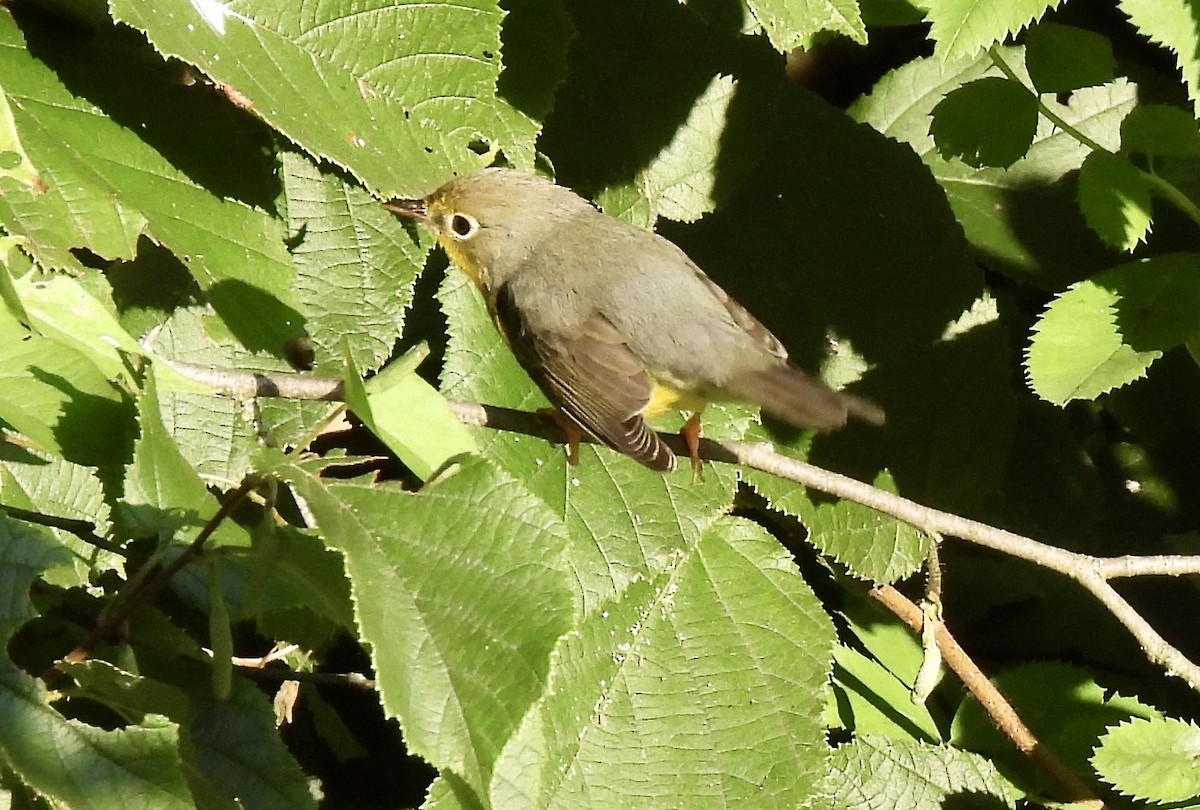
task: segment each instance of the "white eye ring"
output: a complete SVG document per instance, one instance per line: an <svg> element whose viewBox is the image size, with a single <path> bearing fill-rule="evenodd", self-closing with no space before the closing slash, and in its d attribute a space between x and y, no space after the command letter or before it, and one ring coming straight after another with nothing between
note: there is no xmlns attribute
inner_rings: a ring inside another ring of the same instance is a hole
<svg viewBox="0 0 1200 810"><path fill-rule="evenodd" d="M459 240L466 240L475 236L479 229L479 222L473 217L465 213L457 212L448 216L445 221L445 230L452 237Z"/></svg>

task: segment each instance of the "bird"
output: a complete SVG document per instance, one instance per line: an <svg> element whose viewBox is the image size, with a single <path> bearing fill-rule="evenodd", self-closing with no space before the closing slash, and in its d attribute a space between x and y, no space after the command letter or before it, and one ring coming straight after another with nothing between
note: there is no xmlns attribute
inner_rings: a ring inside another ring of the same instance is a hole
<svg viewBox="0 0 1200 810"><path fill-rule="evenodd" d="M646 420L671 410L691 413L682 431L692 461L693 481L699 473L700 413L712 401L745 401L791 426L825 431L842 427L850 417L880 426L885 420L883 409L867 399L834 390L790 362L785 346L758 320L714 282L678 246L662 236L607 215L574 191L533 173L507 168L488 168L452 179L422 199L391 199L383 205L396 216L431 228L451 263L465 273L481 291L495 325L525 371L570 427L660 473L675 471L675 454Z"/></svg>

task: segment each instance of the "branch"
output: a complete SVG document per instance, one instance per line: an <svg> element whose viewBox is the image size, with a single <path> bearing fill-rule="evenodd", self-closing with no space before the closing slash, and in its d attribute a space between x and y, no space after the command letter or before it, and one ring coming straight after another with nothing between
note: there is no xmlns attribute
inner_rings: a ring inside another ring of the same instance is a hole
<svg viewBox="0 0 1200 810"><path fill-rule="evenodd" d="M1078 802L1094 808L1103 808L1103 803L1090 788L1077 777L1055 754L1039 741L1013 708L956 641L945 625L939 622L934 629L938 647L945 662L975 698L999 731L1063 792L1062 798L1068 802ZM889 584L870 589L869 595L898 617L916 633L921 634L924 619L922 610Z"/></svg>
<svg viewBox="0 0 1200 810"><path fill-rule="evenodd" d="M97 625L63 660L70 662L85 661L97 645L112 635L138 605L152 600L180 570L200 556L204 545L218 527L248 496L257 482L248 478L235 490L229 493L215 514L206 522L190 545L170 564L162 568L151 578L146 578L144 571L140 571L130 580L133 584L128 593L123 593L110 612L102 616Z"/></svg>
<svg viewBox="0 0 1200 810"><path fill-rule="evenodd" d="M0 503L0 511L14 519L62 530L74 535L84 542L100 549L124 556L126 552L121 546L95 534L95 525L90 521L74 519L45 514Z"/></svg>
<svg viewBox="0 0 1200 810"><path fill-rule="evenodd" d="M1148 659L1200 692L1200 668L1162 637L1107 581L1111 579L1139 576L1200 574L1200 556L1174 555L1099 557L1073 552L950 513L939 511L842 475L777 453L770 445L700 439L699 456L703 459L753 468L886 514L932 535L952 536L1039 565L1069 577L1094 595L1138 641ZM221 371L168 360L170 366L184 376L209 384L221 392L236 396L268 395L300 399L312 398L334 400L340 396L340 382L298 374ZM557 443L565 443L567 438L554 422L523 411L449 400L450 408L463 423L542 438ZM676 434L659 434L669 447L680 456L689 453L682 439Z"/></svg>

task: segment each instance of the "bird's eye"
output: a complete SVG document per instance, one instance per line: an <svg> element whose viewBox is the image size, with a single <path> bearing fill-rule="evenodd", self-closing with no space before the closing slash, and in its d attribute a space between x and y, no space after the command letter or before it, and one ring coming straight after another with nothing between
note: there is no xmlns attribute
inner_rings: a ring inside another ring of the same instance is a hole
<svg viewBox="0 0 1200 810"><path fill-rule="evenodd" d="M478 222L472 217L466 214L460 213L455 213L450 216L448 220L448 227L450 232L455 238L463 240L468 239L475 235L479 227Z"/></svg>

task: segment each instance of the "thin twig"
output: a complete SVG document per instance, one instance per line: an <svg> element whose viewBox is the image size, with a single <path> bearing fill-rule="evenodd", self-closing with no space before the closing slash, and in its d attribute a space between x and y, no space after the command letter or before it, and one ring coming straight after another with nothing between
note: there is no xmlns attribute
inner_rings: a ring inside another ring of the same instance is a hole
<svg viewBox="0 0 1200 810"><path fill-rule="evenodd" d="M945 626L939 623L936 629L936 639L944 661L976 699L998 729L1043 773L1063 792L1064 801L1082 803L1090 807L1103 808L1104 804L1091 789L1033 734L1014 709L960 646ZM890 584L871 588L868 593L919 635L923 626L923 612Z"/></svg>
<svg viewBox="0 0 1200 810"><path fill-rule="evenodd" d="M96 646L112 635L138 605L151 601L179 571L201 555L204 545L218 527L246 498L258 483L248 477L237 489L229 493L215 514L206 522L190 545L168 565L160 569L157 574L136 584L127 594L122 594L111 612L104 615L90 634L63 659L69 662L77 662L85 660Z"/></svg>
<svg viewBox="0 0 1200 810"><path fill-rule="evenodd" d="M375 681L359 673L337 673L297 671L278 667L235 666L239 673L251 678L269 681L289 681L354 688L366 691L374 691L376 687Z"/></svg>
<svg viewBox="0 0 1200 810"><path fill-rule="evenodd" d="M1109 583L1109 579L1149 575L1176 576L1200 573L1200 556L1171 555L1096 557L1041 543L1031 538L931 508L843 475L776 453L771 445L701 439L698 455L705 460L736 464L766 472L824 493L869 507L934 535L952 536L1061 573L1091 592L1138 641L1148 659L1200 692L1200 668L1162 637ZM211 369L172 361L171 366L183 376L207 382L222 393L267 390L278 396L303 399L307 392L320 392L320 399L337 399L339 381L292 374L226 371L214 376ZM543 438L561 444L567 439L553 421L522 411L450 400L448 405L459 420L468 424ZM689 452L678 434L659 434L678 455Z"/></svg>
<svg viewBox="0 0 1200 810"><path fill-rule="evenodd" d="M0 510L13 519L57 529L65 531L77 537L83 542L103 550L123 556L126 551L120 546L95 534L96 525L89 521L74 519L45 514L0 503Z"/></svg>

